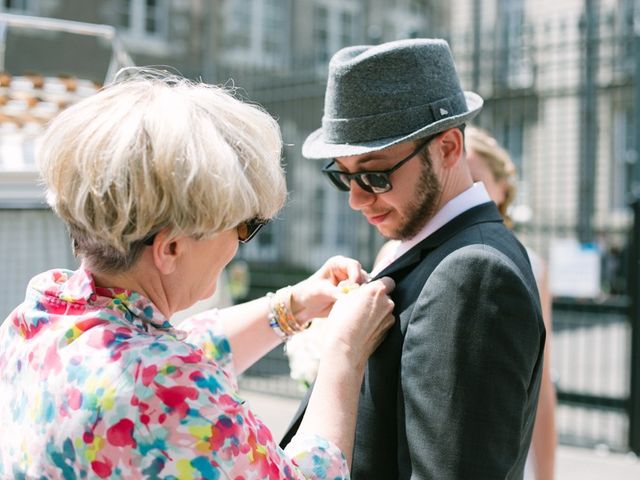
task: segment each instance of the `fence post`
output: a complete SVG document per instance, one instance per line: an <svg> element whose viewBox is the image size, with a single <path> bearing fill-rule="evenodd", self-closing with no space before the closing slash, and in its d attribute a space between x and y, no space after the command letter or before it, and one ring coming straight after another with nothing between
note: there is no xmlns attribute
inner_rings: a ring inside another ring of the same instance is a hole
<svg viewBox="0 0 640 480"><path fill-rule="evenodd" d="M482 51L481 45L482 39L481 31L482 21L481 15L482 9L482 0L473 0L473 44L474 46L472 52L473 57L472 60L472 89L476 92L480 90L480 70Z"/></svg>
<svg viewBox="0 0 640 480"><path fill-rule="evenodd" d="M629 415L629 449L640 456L640 198L635 196L632 203L633 215L633 226L630 241L629 289L628 293L631 299L630 323L631 327L631 342L630 389L628 409Z"/></svg>
<svg viewBox="0 0 640 480"><path fill-rule="evenodd" d="M635 153L633 165L631 188L632 198L636 199L640 198L640 7L632 6L633 24L632 35L631 39L633 56L635 60L635 68L633 80L634 84L634 121Z"/></svg>
<svg viewBox="0 0 640 480"><path fill-rule="evenodd" d="M631 300L631 354L629 410L629 447L635 454L640 455L640 12L637 8L633 8L633 24L632 37L635 62L634 89L634 101L635 115L634 119L635 147L635 160L633 168L631 187L631 194L633 214L633 226L629 256L629 274L628 295Z"/></svg>
<svg viewBox="0 0 640 480"><path fill-rule="evenodd" d="M596 163L598 127L597 122L597 92L596 79L598 68L598 49L599 45L598 28L599 17L598 13L599 0L585 0L583 31L584 50L583 55L583 72L580 109L581 113L580 170L579 199L578 208L578 234L581 242L593 242L593 233L592 216L594 212L595 170Z"/></svg>

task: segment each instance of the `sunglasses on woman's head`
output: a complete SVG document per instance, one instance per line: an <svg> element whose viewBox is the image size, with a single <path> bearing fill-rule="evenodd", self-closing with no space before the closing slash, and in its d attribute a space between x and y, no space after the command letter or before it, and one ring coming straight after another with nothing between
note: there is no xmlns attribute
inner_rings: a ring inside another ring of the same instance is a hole
<svg viewBox="0 0 640 480"><path fill-rule="evenodd" d="M269 222L269 220L254 218L240 223L237 227L237 232L239 243L247 243L256 235L261 228ZM143 244L148 245L153 245L156 233L149 235L142 240Z"/></svg>
<svg viewBox="0 0 640 480"><path fill-rule="evenodd" d="M431 136L419 144L408 156L401 160L390 169L382 171L363 171L354 173L350 173L329 168L335 164L336 159L334 159L321 170L328 177L335 187L342 191L350 191L351 187L351 181L356 181L359 187L368 192L376 194L385 193L392 189L392 184L390 178L391 174L418 154L435 136Z"/></svg>

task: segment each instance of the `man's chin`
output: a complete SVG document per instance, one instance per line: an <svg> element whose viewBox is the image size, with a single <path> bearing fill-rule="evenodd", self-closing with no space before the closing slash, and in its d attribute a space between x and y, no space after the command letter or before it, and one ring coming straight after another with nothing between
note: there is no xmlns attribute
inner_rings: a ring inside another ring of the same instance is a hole
<svg viewBox="0 0 640 480"><path fill-rule="evenodd" d="M390 226L380 225L376 226L377 229L381 236L388 240L409 241L421 232L421 231L428 222L428 217L419 221L415 221L407 225L395 226L395 228L391 228Z"/></svg>
<svg viewBox="0 0 640 480"><path fill-rule="evenodd" d="M380 235L388 240L409 241L418 234L426 224L431 216L428 216L416 218L409 222L404 223L392 222L393 219L389 218L385 218L381 223L374 225Z"/></svg>
<svg viewBox="0 0 640 480"><path fill-rule="evenodd" d="M381 236L387 240L402 240L404 239L400 238L399 233L396 229L393 229L383 225L377 225L376 228L378 232Z"/></svg>

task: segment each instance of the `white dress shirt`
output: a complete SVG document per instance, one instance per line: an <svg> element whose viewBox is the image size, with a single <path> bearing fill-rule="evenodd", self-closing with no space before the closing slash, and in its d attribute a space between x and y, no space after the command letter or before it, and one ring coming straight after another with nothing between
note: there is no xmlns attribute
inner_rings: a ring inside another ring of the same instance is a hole
<svg viewBox="0 0 640 480"><path fill-rule="evenodd" d="M491 201L483 182L476 182L469 188L452 199L443 206L425 225L415 236L407 240L399 241L395 241L395 248L392 247L389 255L380 260L371 273L371 276L374 276L387 266L410 250L413 247L458 216L468 210L478 205L486 203Z"/></svg>

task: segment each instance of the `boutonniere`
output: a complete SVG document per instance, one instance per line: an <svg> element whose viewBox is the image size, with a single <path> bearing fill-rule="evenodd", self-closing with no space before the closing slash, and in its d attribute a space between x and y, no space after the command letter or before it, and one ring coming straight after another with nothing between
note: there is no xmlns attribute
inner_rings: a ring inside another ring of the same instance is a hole
<svg viewBox="0 0 640 480"><path fill-rule="evenodd" d="M327 318L316 318L307 329L291 337L287 342L285 346L285 352L288 358L291 378L295 380L304 392L313 384L317 375L318 369L322 354L324 340L326 336L326 331L329 326ZM338 286L341 290L342 294L348 294L360 285L348 282L341 282Z"/></svg>

